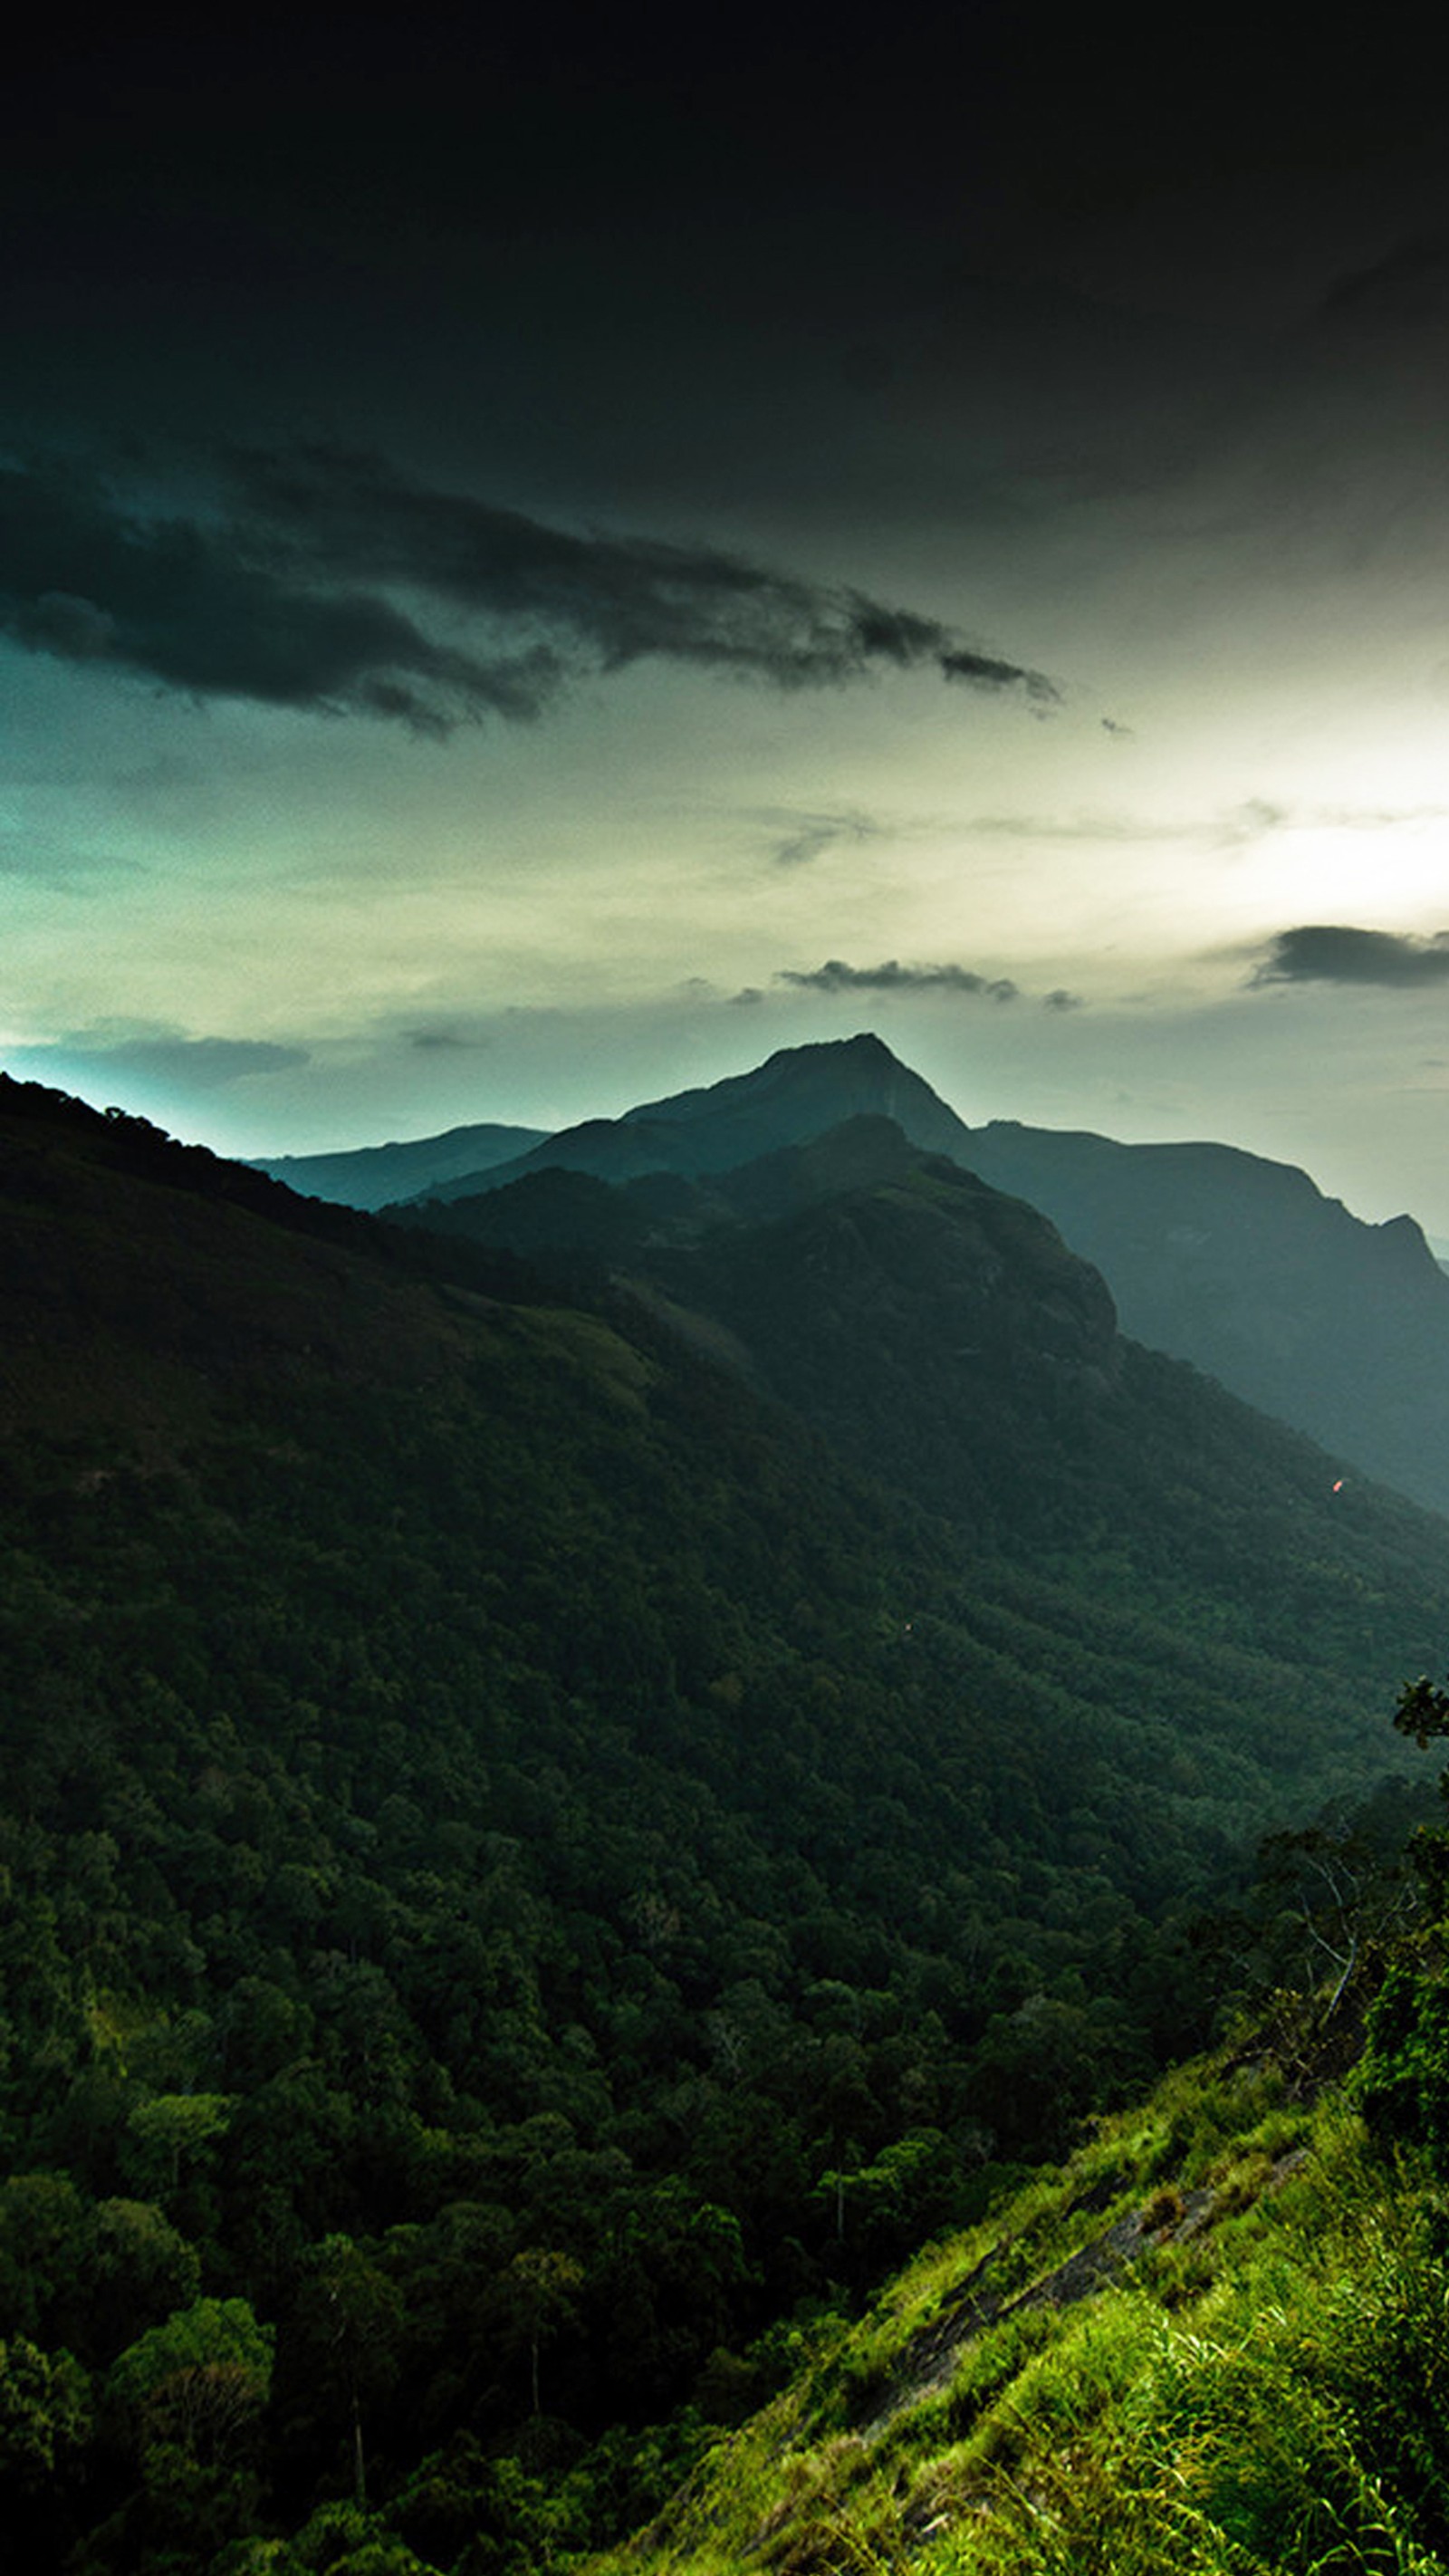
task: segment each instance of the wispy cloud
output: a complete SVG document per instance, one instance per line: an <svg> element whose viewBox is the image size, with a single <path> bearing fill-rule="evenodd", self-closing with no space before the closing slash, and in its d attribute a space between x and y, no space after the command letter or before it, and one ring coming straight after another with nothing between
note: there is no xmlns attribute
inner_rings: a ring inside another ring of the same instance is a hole
<svg viewBox="0 0 1449 2576"><path fill-rule="evenodd" d="M786 808L767 808L759 810L758 819L770 834L774 861L781 867L790 868L807 864L833 847L860 847L885 837L891 827L872 816L856 811L817 812Z"/></svg>
<svg viewBox="0 0 1449 2576"><path fill-rule="evenodd" d="M1384 830L1443 820L1442 810L1434 806L1395 809L1283 805L1255 795L1215 813L1171 819L1114 812L1059 815L1026 813L972 816L960 829L973 837L1027 842L1082 843L1107 846L1175 843L1208 850L1244 848L1276 835L1302 830L1327 831Z"/></svg>
<svg viewBox="0 0 1449 2576"><path fill-rule="evenodd" d="M11 1050L9 1062L32 1079L62 1082L84 1079L99 1083L136 1078L149 1082L184 1084L187 1090L216 1090L255 1076L294 1070L311 1061L308 1049L279 1043L212 1037L192 1038L170 1032L112 1039L94 1029L67 1040Z"/></svg>
<svg viewBox="0 0 1449 2576"><path fill-rule="evenodd" d="M976 648L954 628L847 586L813 583L708 547L574 533L471 497L411 481L379 457L313 446L274 451L227 449L207 460L207 504L171 513L130 501L102 475L11 462L0 469L0 630L23 648L79 664L120 666L194 697L227 695L280 706L391 719L436 737L491 714L516 721L539 717L575 679L656 657L786 689L842 687L890 671L920 671L987 692L1016 691L1040 709L1059 695L1046 675Z"/></svg>
<svg viewBox="0 0 1449 2576"><path fill-rule="evenodd" d="M1449 982L1449 931L1424 937L1339 925L1302 925L1278 933L1248 979L1252 988L1298 982L1325 982L1395 988L1417 988Z"/></svg>

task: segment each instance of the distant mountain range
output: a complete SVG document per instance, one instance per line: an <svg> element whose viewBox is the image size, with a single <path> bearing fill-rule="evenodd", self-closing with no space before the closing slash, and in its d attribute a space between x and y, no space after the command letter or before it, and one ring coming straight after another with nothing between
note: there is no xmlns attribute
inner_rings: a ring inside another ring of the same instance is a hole
<svg viewBox="0 0 1449 2576"><path fill-rule="evenodd" d="M907 1139L1037 1208L1106 1280L1125 1331L1146 1345L1190 1361L1250 1403L1311 1434L1355 1466L1441 1511L1449 1511L1449 1282L1412 1217L1370 1226L1324 1195L1303 1171L1222 1144L1124 1145L1087 1132L1053 1131L1001 1120L972 1130L874 1035L779 1052L753 1071L508 1150L508 1129L467 1130L380 1153L413 1157L395 1199L456 1204L562 1169L618 1187L662 1173L695 1180L736 1170L773 1152L810 1143L857 1116L889 1118ZM329 1191L376 1207L384 1167L367 1155L330 1157ZM538 1202L478 1229L509 1241L539 1225ZM555 1252L582 1215L556 1202L549 1225ZM488 1141L468 1166L467 1139L475 1133ZM301 1166L265 1167L295 1181ZM592 1227L608 1229L596 1206Z"/></svg>
<svg viewBox="0 0 1449 2576"><path fill-rule="evenodd" d="M292 1187L299 1194L368 1211L416 1194L432 1194L461 1176L469 1187L476 1186L477 1176L498 1163L514 1161L545 1140L547 1131L487 1123L461 1126L431 1138L318 1155L253 1158L247 1166Z"/></svg>
<svg viewBox="0 0 1449 2576"><path fill-rule="evenodd" d="M1322 1194L1303 1171L1218 1144L1120 1145L1088 1133L1060 1133L1000 1123L972 1132L968 1160L982 1178L1031 1200L1109 1281L1124 1330L1150 1345L1192 1361L1249 1402L1305 1430L1361 1467L1441 1510L1449 1510L1449 1282L1412 1217L1370 1226Z"/></svg>

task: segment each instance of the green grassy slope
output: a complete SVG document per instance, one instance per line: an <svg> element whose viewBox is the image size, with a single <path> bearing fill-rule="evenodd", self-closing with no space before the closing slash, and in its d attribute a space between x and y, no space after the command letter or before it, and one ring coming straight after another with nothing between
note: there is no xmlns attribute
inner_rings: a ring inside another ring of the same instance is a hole
<svg viewBox="0 0 1449 2576"><path fill-rule="evenodd" d="M987 2224L935 2244L889 2286L859 2323L826 2331L775 2404L710 2451L681 2495L629 2549L594 2563L593 2576L733 2576L738 2569L896 2576L1371 2576L1440 2576L1449 2559L1449 2258L1443 2190L1427 2164L1378 2152L1339 2086L1306 2094L1271 2047L1246 2060L1222 2056L1179 2070L1140 2107L1099 2124L1089 2145L998 2207Z"/></svg>

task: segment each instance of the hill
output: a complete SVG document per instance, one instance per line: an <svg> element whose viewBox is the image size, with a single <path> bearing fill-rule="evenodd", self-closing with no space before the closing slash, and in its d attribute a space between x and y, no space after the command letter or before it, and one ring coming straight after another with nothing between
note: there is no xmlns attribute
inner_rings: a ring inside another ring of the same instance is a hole
<svg viewBox="0 0 1449 2576"><path fill-rule="evenodd" d="M1449 2445L1439 2393L1449 2355L1442 2170L1449 2120L1449 1985L1444 1974L1449 1841L1441 1820L1397 1857L1347 1836L1305 1836L1281 1849L1278 1894L1298 1904L1307 1935L1297 1979L1214 2056L1182 2067L1130 2111L1100 2121L1063 2167L1006 2196L968 2233L942 2235L856 2320L828 2319L796 2337L788 2383L773 2404L705 2451L665 2509L626 2549L594 2561L595 2576L721 2576L725 2568L834 2566L977 2576L1298 2576L1302 2569L1441 2573L1449 2562ZM1449 1731L1449 1696L1424 1679L1401 1694L1394 1724L1423 1748ZM842 2177L839 2225L869 2228L886 2174Z"/></svg>
<svg viewBox="0 0 1449 2576"><path fill-rule="evenodd" d="M393 1201L440 1190L460 1176L475 1176L496 1164L516 1159L544 1140L545 1131L489 1123L460 1126L435 1137L331 1153L252 1160L249 1166L303 1194L373 1212Z"/></svg>
<svg viewBox="0 0 1449 2576"><path fill-rule="evenodd" d="M890 1120L857 1118L813 1142L695 1182L659 1175L611 1189L589 1175L544 1169L483 1196L414 1212L415 1224L620 1280L754 1385L805 1412L838 1452L963 1526L977 1544L1028 1550L1037 1574L1053 1554L1066 1566L1092 1559L1097 1596L1117 1565L1124 1597L1165 1599L1205 1578L1219 1596L1218 1618L1235 1624L1250 1599L1273 1621L1255 1574L1265 1515L1291 1461L1292 1513L1309 1499L1322 1535L1349 1540L1360 1489L1318 1451L1279 1432L1203 1378L1122 1337L1105 1283L1036 1211L940 1156L920 1152ZM1275 1594L1285 1612L1293 1586Z"/></svg>
<svg viewBox="0 0 1449 2576"><path fill-rule="evenodd" d="M1288 1422L1431 1508L1449 1512L1449 1283L1412 1217L1369 1226L1323 1195L1304 1172L1224 1145L1123 1145L1095 1135L998 1122L970 1129L874 1036L780 1052L750 1073L558 1134L528 1153L416 1195L457 1201L557 1167L620 1184L661 1171L698 1179L808 1141L862 1114L891 1118L909 1139L1047 1214L1071 1248L1102 1272L1130 1336L1209 1372L1243 1400Z"/></svg>
<svg viewBox="0 0 1449 2576"><path fill-rule="evenodd" d="M1449 2454L1438 2395L1446 2360L1442 2197L1423 2145L1402 2160L1365 2129L1351 2085L1322 2084L1280 2038L1187 2067L966 2234L944 2236L886 2288L865 2317L797 2336L792 2380L766 2411L716 2442L678 2493L629 2548L592 2562L598 2576L721 2576L736 2569L868 2568L900 2576L1300 2576L1300 2570L1408 2570L1438 2576L1449 2562ZM847 2223L868 2224L865 2187Z"/></svg>
<svg viewBox="0 0 1449 2576"><path fill-rule="evenodd" d="M971 1131L970 1165L995 1186L1030 1199L1109 1280L1126 1331L1211 1373L1246 1400L1291 1422L1432 1507L1449 1510L1449 1282L1412 1217L1365 1225L1299 1170L1217 1144L1123 1146L1094 1135L1035 1130L1004 1122Z"/></svg>
<svg viewBox="0 0 1449 2576"><path fill-rule="evenodd" d="M1133 1436L1100 1446L1101 1520L1035 1510L1135 1378L1101 1287L1037 1218L869 1127L746 1178L724 1235L804 1227L772 1274L788 1306L816 1279L821 1322L886 1293L872 1215L883 1185L921 1228L903 1314L959 1294L940 1246L972 1245L991 1330L1019 1321L999 1448L1030 1441L1031 1465L990 1530L862 1472L778 1395L700 1345L752 1325L743 1268L739 1320L674 1327L673 1304L545 1281L514 1253L385 1228L32 1086L0 1085L0 1531L3 1930L0 1934L0 2488L34 2565L258 2567L317 2511L411 2498L412 2533L458 2527L501 2568L537 2555L535 2496L588 2456L596 2537L640 2519L689 2447L679 2405L717 2410L764 2365L746 2356L802 2304L852 2296L933 2227L970 2218L1013 2160L1063 2148L1082 2113L1208 2028L1214 1992L1193 1924L1232 1889L1258 1832L1369 1790L1387 1766L1372 1710L1437 1648L1447 1547L1441 1524L1366 1488L1336 1512L1323 1457L1161 1360L1185 1410L1175 1492L1130 1499ZM841 2177L879 2175L871 2229L840 2238Z"/></svg>

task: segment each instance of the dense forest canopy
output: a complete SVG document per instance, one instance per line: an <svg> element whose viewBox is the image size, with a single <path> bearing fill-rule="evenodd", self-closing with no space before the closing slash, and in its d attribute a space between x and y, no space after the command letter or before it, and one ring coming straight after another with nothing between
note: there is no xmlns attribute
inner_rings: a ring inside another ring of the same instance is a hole
<svg viewBox="0 0 1449 2576"><path fill-rule="evenodd" d="M1010 2165L1065 2148L1081 2115L1208 2031L1216 2003L1202 1921L1232 1896L1259 1834L1370 1794L1394 1758L1375 1713L1401 1675L1437 1659L1446 1526L1366 1485L1335 1494L1334 1464L1182 1368L1120 1342L1101 1286L1026 1210L917 1159L730 1223L716 1257L674 1235L639 1281L329 1211L132 1122L9 1083L1 1086L4 1790L0 1827L0 2477L32 2562L90 2571L337 2566L371 2534L383 2566L520 2570L642 2519L705 2436L772 2386L804 2318L857 2294L931 2230L979 2211ZM983 1336L964 1355L939 1337L973 1278Z"/></svg>

